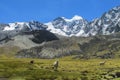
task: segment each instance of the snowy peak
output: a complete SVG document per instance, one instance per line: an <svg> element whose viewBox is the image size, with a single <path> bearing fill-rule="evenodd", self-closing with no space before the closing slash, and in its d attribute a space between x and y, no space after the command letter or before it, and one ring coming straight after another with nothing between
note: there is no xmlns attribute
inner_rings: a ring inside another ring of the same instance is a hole
<svg viewBox="0 0 120 80"><path fill-rule="evenodd" d="M3 31L9 31L17 29L15 30L19 29L22 29L24 27L25 23L23 22L18 22L14 23L9 23L8 26L5 27Z"/></svg>
<svg viewBox="0 0 120 80"><path fill-rule="evenodd" d="M64 19L64 20L69 22L77 20L81 20L84 19L80 16L77 15L73 16L73 18L69 19L68 19L64 17L61 18Z"/></svg>
<svg viewBox="0 0 120 80"><path fill-rule="evenodd" d="M89 33L89 34L94 35L98 34L107 35L112 34L110 33L120 32L120 6L116 6L118 7L115 7L107 12L104 13L101 17L102 18L96 19L92 22L90 24L91 29Z"/></svg>
<svg viewBox="0 0 120 80"><path fill-rule="evenodd" d="M71 19L73 20L77 20L84 19L80 16L76 15Z"/></svg>
<svg viewBox="0 0 120 80"><path fill-rule="evenodd" d="M64 17L59 17L55 19L51 22L45 24L48 26L48 30L54 33L58 34L59 32L59 35L68 36L80 36L81 34L81 36L85 34L84 30L86 26L88 23L88 22L81 17L76 15L72 18L70 19L68 19Z"/></svg>
<svg viewBox="0 0 120 80"><path fill-rule="evenodd" d="M4 27L3 31L10 31L14 30L21 31L21 30L28 31L37 30L46 29L47 27L47 26L37 21L32 21L28 22L20 22L10 23L6 26Z"/></svg>

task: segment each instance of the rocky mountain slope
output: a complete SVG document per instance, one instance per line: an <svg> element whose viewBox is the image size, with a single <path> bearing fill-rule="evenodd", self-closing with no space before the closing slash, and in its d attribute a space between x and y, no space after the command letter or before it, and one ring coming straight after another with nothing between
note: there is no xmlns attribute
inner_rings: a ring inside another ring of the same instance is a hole
<svg viewBox="0 0 120 80"><path fill-rule="evenodd" d="M106 35L102 36L86 37L84 38L78 37L74 37L66 39L58 40L50 42L47 43L43 45L38 47L34 47L29 49L25 49L18 52L16 56L19 57L25 57L30 58L28 57L37 58L53 58L67 56L74 55L76 56L72 58L80 58L84 59L95 58L117 58L115 57L119 58L120 56L120 33L115 33L117 34L108 35L110 36Z"/></svg>

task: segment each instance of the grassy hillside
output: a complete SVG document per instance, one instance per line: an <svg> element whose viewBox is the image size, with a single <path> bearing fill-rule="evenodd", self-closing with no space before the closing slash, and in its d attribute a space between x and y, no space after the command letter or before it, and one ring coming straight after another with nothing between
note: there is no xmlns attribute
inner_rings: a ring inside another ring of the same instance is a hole
<svg viewBox="0 0 120 80"><path fill-rule="evenodd" d="M14 37L14 40L8 42L0 45L0 55L9 54L8 56L22 57L27 58L56 58L60 57L73 55L77 55L77 56L73 58L82 58L86 59L91 58L105 58L103 59L112 58L119 58L120 56L120 33L115 33L117 34L106 35L102 36L100 35L92 37L86 37L88 38L83 37L79 37L63 38L59 39L61 40L57 40L45 42L41 43L43 44L38 44L31 41L29 38L33 37L29 35L19 36Z"/></svg>
<svg viewBox="0 0 120 80"><path fill-rule="evenodd" d="M112 58L117 58L115 57L120 58L120 38L117 36L112 37L112 34L110 38L110 36L96 36L92 38L94 39L92 39L88 42L81 45L82 44L79 45L81 50L82 50L82 52L84 56L88 56L90 58L105 58L103 59Z"/></svg>
<svg viewBox="0 0 120 80"><path fill-rule="evenodd" d="M52 69L52 65L54 61L58 60L59 59L13 59L15 58L11 59L5 58L4 59L0 58L0 79L11 80L119 80L120 78L120 69L119 71L120 65L120 59L92 59L88 60L80 59L72 59L72 56L67 57L61 58L60 57L59 62L59 66L57 71L56 71ZM104 62L102 61L106 61L107 62L103 65L100 65L100 62ZM28 63L32 60L34 60L34 64Z"/></svg>
<svg viewBox="0 0 120 80"><path fill-rule="evenodd" d="M84 38L80 37L82 38L78 37L73 37L69 38L61 38L63 39L53 41L45 42L44 45L39 46L30 48L31 49L24 49L20 51L17 53L17 57L21 57L34 58L56 58L66 56L72 55L81 54L81 52L79 44L82 44L89 41L90 40L92 39L90 38Z"/></svg>
<svg viewBox="0 0 120 80"><path fill-rule="evenodd" d="M15 56L16 53L20 50L19 47L15 46L2 46L4 47L0 47L0 56L5 57L11 57Z"/></svg>

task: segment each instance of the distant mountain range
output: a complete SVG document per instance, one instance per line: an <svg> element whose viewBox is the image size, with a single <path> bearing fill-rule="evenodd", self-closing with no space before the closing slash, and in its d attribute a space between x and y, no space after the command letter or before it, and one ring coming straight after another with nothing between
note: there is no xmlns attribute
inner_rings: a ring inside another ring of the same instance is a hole
<svg viewBox="0 0 120 80"><path fill-rule="evenodd" d="M23 22L19 22L4 24L0 24L0 58L3 54L4 57L4 55L8 57L12 56L21 58L25 57L26 58L53 58L67 56L71 55L75 55L74 59L75 58L86 58L84 59L93 58L111 58L118 57L120 58L120 10L120 6L116 6L118 7L115 7L109 11L104 13L101 17L93 20L94 21L89 22L81 17L77 15L75 15L72 19L68 19L64 17L59 17L50 22L46 23L41 23L37 21Z"/></svg>
<svg viewBox="0 0 120 80"><path fill-rule="evenodd" d="M92 20L94 21L89 22L81 17L82 16L75 15L72 19L68 19L64 17L59 17L50 22L46 23L41 23L37 21L25 22L18 22L6 24L0 24L0 32L4 32L4 33L13 31L11 32L13 33L14 31L14 35L20 32L26 32L36 30L46 30L59 35L68 37L75 36L82 36L84 37L98 35L108 35L112 33L115 33L120 31L120 6L119 6L112 8L112 9L107 12L106 12L99 18Z"/></svg>

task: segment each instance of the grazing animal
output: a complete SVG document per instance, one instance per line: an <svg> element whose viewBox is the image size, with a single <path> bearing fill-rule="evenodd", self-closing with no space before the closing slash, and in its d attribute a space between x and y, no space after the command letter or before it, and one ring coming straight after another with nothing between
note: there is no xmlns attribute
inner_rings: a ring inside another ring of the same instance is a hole
<svg viewBox="0 0 120 80"><path fill-rule="evenodd" d="M59 63L58 59L57 61L54 62L53 65L54 70L57 70Z"/></svg>
<svg viewBox="0 0 120 80"><path fill-rule="evenodd" d="M34 60L31 60L30 63L33 64L34 62Z"/></svg>
<svg viewBox="0 0 120 80"><path fill-rule="evenodd" d="M98 64L103 65L107 62L105 61L101 62Z"/></svg>

